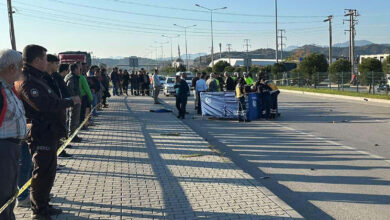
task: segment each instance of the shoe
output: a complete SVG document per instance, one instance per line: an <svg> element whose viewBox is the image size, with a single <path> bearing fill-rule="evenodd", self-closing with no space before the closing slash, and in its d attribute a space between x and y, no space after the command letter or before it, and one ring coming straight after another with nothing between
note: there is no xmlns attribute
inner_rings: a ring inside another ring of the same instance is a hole
<svg viewBox="0 0 390 220"><path fill-rule="evenodd" d="M57 208L55 208L51 205L49 205L48 212L48 214L52 216L54 215L58 215L63 213L63 211L61 209Z"/></svg>
<svg viewBox="0 0 390 220"><path fill-rule="evenodd" d="M160 102L156 102L153 104L162 104Z"/></svg>
<svg viewBox="0 0 390 220"><path fill-rule="evenodd" d="M68 144L68 145L65 147L69 149L73 148L73 145Z"/></svg>
<svg viewBox="0 0 390 220"><path fill-rule="evenodd" d="M86 131L90 130L85 126L84 125L81 129L81 130Z"/></svg>
<svg viewBox="0 0 390 220"><path fill-rule="evenodd" d="M51 216L48 214L33 213L31 216L31 219L34 220L52 220Z"/></svg>
<svg viewBox="0 0 390 220"><path fill-rule="evenodd" d="M30 198L28 195L28 197L22 200L17 200L17 202L16 206L22 208L30 208L31 206Z"/></svg>
<svg viewBox="0 0 390 220"><path fill-rule="evenodd" d="M61 152L59 156L59 157L63 158L67 158L72 157L72 155L67 153L65 150Z"/></svg>

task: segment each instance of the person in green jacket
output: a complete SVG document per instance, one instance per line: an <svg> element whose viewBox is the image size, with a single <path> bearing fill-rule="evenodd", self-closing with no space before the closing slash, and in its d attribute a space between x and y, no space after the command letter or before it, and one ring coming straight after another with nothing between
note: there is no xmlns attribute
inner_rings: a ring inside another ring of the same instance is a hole
<svg viewBox="0 0 390 220"><path fill-rule="evenodd" d="M245 80L246 84L250 86L252 86L254 82L254 81L251 76L251 75L246 72L243 73Z"/></svg>
<svg viewBox="0 0 390 220"><path fill-rule="evenodd" d="M90 113L91 108L91 104L93 100L93 97L86 78L83 74L80 74L79 85L80 91L80 95L82 99L82 102L80 114L80 123L82 123L87 115ZM85 127L86 128L89 124L90 123L86 122Z"/></svg>

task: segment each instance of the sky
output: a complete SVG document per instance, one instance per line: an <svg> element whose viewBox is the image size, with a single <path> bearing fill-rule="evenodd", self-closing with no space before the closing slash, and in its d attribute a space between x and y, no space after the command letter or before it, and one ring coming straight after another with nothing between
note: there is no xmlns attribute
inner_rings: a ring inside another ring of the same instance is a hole
<svg viewBox="0 0 390 220"><path fill-rule="evenodd" d="M93 56L100 57L122 57L135 56L152 58L171 57L171 48L170 39L160 35L174 36L181 35L176 38L172 38L173 52L174 58L178 53L178 45L180 45L181 54L185 54L185 38L184 29L173 25L189 26L197 25L187 29L187 46L189 54L202 53L210 53L211 47L210 20L210 12L194 5L198 4L208 8L228 8L213 12L214 51L219 53L219 43L223 51L227 51L227 44L231 44L232 51L244 51L244 39L250 39L250 50L262 48L275 48L275 0L269 0L124 0L11 0L15 11L14 18L17 49L22 50L27 44L38 44L47 48L49 53L58 53L63 51L76 50L92 52ZM348 34L344 30L348 29L348 21L343 24L344 14L344 9L357 9L360 15L356 27L356 40L367 40L377 43L390 43L390 0L278 0L278 28L285 29L285 37L284 42L287 47L292 45L299 46L307 44L329 45L328 23L322 21L329 15L334 15L333 26L333 42L338 43L348 41ZM0 40L0 48L10 48L9 29L6 1L1 1L0 6Z"/></svg>

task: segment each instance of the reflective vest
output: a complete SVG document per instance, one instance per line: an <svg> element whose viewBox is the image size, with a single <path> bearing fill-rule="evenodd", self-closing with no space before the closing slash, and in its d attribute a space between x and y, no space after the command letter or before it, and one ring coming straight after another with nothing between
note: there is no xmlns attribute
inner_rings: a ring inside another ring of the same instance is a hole
<svg viewBox="0 0 390 220"><path fill-rule="evenodd" d="M246 84L249 85L253 85L254 82L252 78L251 77L247 77L246 79L245 77Z"/></svg>

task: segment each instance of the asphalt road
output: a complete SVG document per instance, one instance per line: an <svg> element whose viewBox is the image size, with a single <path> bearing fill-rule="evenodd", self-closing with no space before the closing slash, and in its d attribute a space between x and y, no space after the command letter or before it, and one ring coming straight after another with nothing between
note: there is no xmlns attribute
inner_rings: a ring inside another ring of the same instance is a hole
<svg viewBox="0 0 390 220"><path fill-rule="evenodd" d="M193 97L189 99L188 108L190 115L183 121L244 170L296 210L307 219L390 219L390 151L388 142L390 131L390 106L383 106L375 104L316 97L312 96L281 93L279 104L282 117L276 121L255 121L245 124L232 121L210 120L194 115ZM162 99L174 110L174 97L164 98Z"/></svg>

